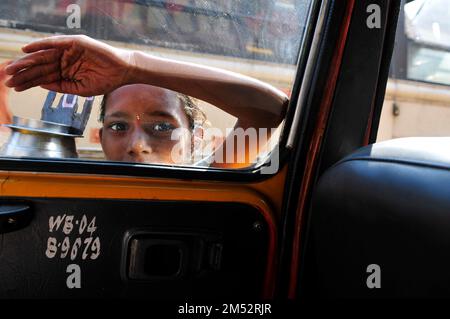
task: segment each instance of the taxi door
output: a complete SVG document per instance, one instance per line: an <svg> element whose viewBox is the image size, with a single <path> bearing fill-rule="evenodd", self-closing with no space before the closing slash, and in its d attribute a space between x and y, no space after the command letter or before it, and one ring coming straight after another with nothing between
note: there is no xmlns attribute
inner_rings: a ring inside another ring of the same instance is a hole
<svg viewBox="0 0 450 319"><path fill-rule="evenodd" d="M272 152L270 161L248 169L231 170L157 165L133 165L100 161L2 157L0 161L0 298L140 297L151 298L218 298L223 297L270 298L294 298L298 296L299 270L302 263L303 213L308 206L312 188L319 173L342 157L373 140L373 130L377 125L386 83L398 8L394 1L340 1L325 0L312 2L297 65L296 79L277 150ZM277 168L267 174L272 164Z"/></svg>

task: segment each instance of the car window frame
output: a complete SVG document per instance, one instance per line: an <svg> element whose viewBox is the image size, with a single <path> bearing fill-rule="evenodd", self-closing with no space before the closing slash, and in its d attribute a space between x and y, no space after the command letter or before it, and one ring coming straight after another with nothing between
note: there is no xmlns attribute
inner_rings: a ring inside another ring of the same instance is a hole
<svg viewBox="0 0 450 319"><path fill-rule="evenodd" d="M292 96L289 102L285 118L282 124L280 136L276 146L277 152L271 152L264 162L260 162L248 167L237 169L231 169L192 166L193 165L174 165L166 164L162 165L151 163L143 164L97 160L64 158L0 157L0 170L77 174L90 174L114 176L151 177L174 178L179 177L181 172L184 178L204 180L247 181L260 181L276 175L288 161L290 157L291 149L288 144L288 136L292 130L291 126L295 117L300 115L295 111L301 107L298 103L298 97L300 89L304 84L304 74L308 58L313 46L319 46L312 41L316 27L321 1L317 0L310 0L305 27L300 44L294 82L292 89ZM278 170L268 174L262 173L263 169L269 165L274 160L274 156L278 156Z"/></svg>

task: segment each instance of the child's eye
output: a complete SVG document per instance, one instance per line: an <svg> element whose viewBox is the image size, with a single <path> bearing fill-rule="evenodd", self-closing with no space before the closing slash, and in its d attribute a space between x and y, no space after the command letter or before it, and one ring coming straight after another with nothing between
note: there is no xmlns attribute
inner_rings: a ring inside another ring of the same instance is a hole
<svg viewBox="0 0 450 319"><path fill-rule="evenodd" d="M112 129L114 131L123 131L127 130L128 127L126 123L115 122L117 123L113 123L108 126L108 128Z"/></svg>
<svg viewBox="0 0 450 319"><path fill-rule="evenodd" d="M154 124L153 129L154 131L161 132L167 132L175 129L175 126L170 123L166 122L162 122Z"/></svg>

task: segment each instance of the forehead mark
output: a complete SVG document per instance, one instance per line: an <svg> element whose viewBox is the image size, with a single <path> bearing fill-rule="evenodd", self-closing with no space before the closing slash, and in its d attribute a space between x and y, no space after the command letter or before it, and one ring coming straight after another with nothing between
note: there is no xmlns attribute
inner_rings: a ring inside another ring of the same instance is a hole
<svg viewBox="0 0 450 319"><path fill-rule="evenodd" d="M125 86L117 89L108 95L107 102L110 106L106 111L105 118L118 117L133 119L137 121L143 121L144 117L152 113L153 116L167 116L175 120L178 124L182 126L186 125L189 126L190 120L184 109L184 102L179 93L177 92L153 86L141 84L132 84L134 85ZM141 101L147 99L149 96L152 101L159 100L159 103L153 104L158 109L153 111L147 112L141 108L138 112L142 113L142 115L135 115L129 114L129 110L126 101L134 98ZM124 113L123 109L128 109ZM111 110L111 106L115 110ZM117 108L122 109L118 111ZM142 92L144 94L138 94Z"/></svg>

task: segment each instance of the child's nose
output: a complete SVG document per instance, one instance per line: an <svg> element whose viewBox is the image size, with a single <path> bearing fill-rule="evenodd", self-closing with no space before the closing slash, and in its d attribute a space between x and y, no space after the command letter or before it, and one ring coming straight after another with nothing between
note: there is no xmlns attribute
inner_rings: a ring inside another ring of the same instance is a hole
<svg viewBox="0 0 450 319"><path fill-rule="evenodd" d="M146 155L152 153L152 148L150 144L147 141L146 137L140 132L136 132L131 139L128 151L129 155L133 156Z"/></svg>

